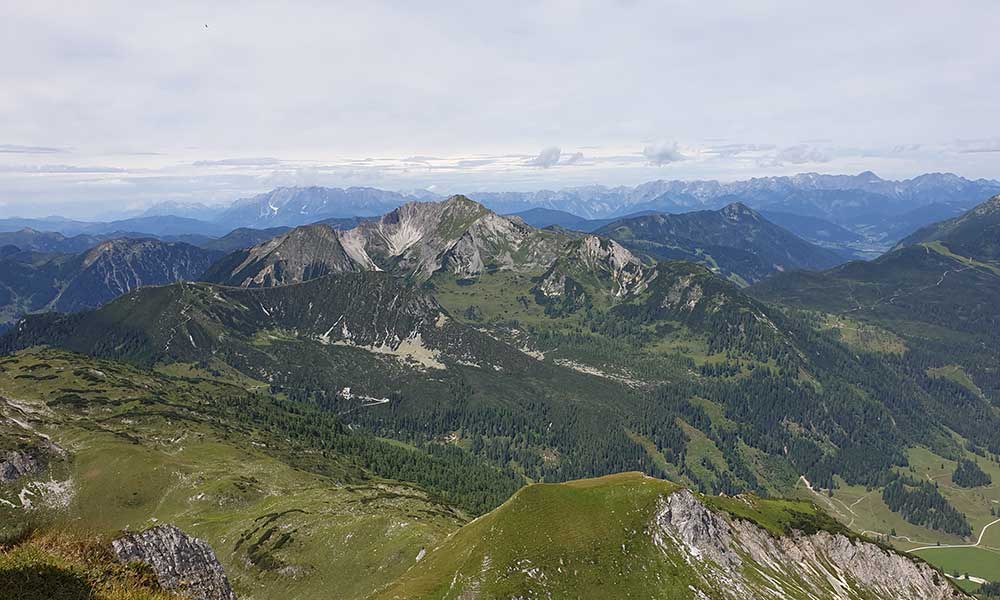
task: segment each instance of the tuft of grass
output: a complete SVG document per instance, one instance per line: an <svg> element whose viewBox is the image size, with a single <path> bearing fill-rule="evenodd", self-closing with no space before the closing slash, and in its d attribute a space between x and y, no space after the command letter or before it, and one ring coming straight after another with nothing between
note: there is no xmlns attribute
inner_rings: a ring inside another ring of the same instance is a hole
<svg viewBox="0 0 1000 600"><path fill-rule="evenodd" d="M112 555L109 538L98 534L75 533L68 530L29 530L12 539L5 540L0 547L0 598L24 600L180 600L181 597L161 589L149 568L139 564L121 564Z"/></svg>

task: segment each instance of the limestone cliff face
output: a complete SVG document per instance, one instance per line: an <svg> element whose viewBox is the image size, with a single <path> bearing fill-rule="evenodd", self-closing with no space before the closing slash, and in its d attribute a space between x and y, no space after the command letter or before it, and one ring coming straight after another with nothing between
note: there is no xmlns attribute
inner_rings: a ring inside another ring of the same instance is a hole
<svg viewBox="0 0 1000 600"><path fill-rule="evenodd" d="M173 525L161 525L141 532L124 536L112 542L113 549L118 559L123 562L138 561L149 565L153 570L160 585L164 588L196 600L236 600L236 596L231 587L223 569L210 546L203 541L189 536Z"/></svg>
<svg viewBox="0 0 1000 600"><path fill-rule="evenodd" d="M644 265L641 260L617 242L595 236L587 236L570 242L560 256L544 273L535 287L536 293L548 300L559 300L565 307L580 306L588 300L593 301L597 299L587 295L607 296L608 300L615 301L636 296L646 290L657 274L656 268Z"/></svg>
<svg viewBox="0 0 1000 600"><path fill-rule="evenodd" d="M540 270L555 260L560 249L573 236L563 233L535 229L516 219L500 216L463 196L455 196L443 202L414 202L406 204L377 219L368 220L349 230L337 231L324 225L312 225L297 228L274 239L230 255L214 266L206 276L206 280L246 287L272 286L303 281L330 273L358 271L385 271L423 281L439 271L450 272L461 278L475 277L489 269Z"/></svg>
<svg viewBox="0 0 1000 600"><path fill-rule="evenodd" d="M803 598L830 600L869 598L901 600L943 600L967 597L927 564L915 561L871 543L824 531L811 534L796 533L786 536L775 536L750 522L725 516L709 509L687 490L680 490L663 499L649 530L656 544L665 550L680 547L684 561L718 592L713 598L740 600Z"/></svg>

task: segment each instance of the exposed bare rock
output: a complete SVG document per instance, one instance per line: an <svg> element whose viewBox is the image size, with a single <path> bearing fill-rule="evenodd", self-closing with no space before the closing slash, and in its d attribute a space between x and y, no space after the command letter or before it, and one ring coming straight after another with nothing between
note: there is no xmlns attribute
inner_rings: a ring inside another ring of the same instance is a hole
<svg viewBox="0 0 1000 600"><path fill-rule="evenodd" d="M540 230L526 225L519 219L500 216L463 196L455 196L443 202L413 202L405 204L377 219L367 220L346 231L336 231L324 224L300 227L254 247L234 253L218 263L205 277L211 281L246 287L272 286L303 281L330 273L360 271L385 271L423 281L439 271L451 272L460 278L476 277L487 270L541 270L557 257L560 249L573 236L557 232Z"/></svg>
<svg viewBox="0 0 1000 600"><path fill-rule="evenodd" d="M657 277L656 267L644 265L641 260L615 241L594 236L587 236L569 242L559 258L544 272L534 291L547 299L558 299L563 303L564 309L579 307L587 300L594 301L586 295L605 296L611 301L634 297L647 289L651 281Z"/></svg>
<svg viewBox="0 0 1000 600"><path fill-rule="evenodd" d="M118 559L123 562L139 561L151 566L160 585L164 588L187 596L193 600L236 600L236 596L231 587L223 569L210 546L203 541L189 536L174 525L161 525L138 533L126 535L112 542L113 549Z"/></svg>
<svg viewBox="0 0 1000 600"><path fill-rule="evenodd" d="M14 481L24 476L37 474L45 469L53 458L66 458L66 453L62 448L48 440L39 440L38 445L26 449L9 451L0 458L0 484Z"/></svg>
<svg viewBox="0 0 1000 600"><path fill-rule="evenodd" d="M666 552L675 547L681 549L684 559L719 595L711 597L745 600L795 598L808 598L818 600L845 600L870 597L900 600L943 600L967 597L927 564L909 559L872 543L825 531L808 534L797 532L784 536L775 536L755 524L712 511L687 490L680 490L662 499L651 532L655 543Z"/></svg>
<svg viewBox="0 0 1000 600"><path fill-rule="evenodd" d="M694 310L704 295L704 291L698 283L695 275L687 275L676 279L667 291L661 303L661 308L690 311Z"/></svg>

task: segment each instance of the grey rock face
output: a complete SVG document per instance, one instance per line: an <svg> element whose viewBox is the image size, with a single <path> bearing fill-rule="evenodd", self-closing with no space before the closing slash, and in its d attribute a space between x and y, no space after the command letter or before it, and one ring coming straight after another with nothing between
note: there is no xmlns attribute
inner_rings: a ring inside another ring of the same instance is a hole
<svg viewBox="0 0 1000 600"><path fill-rule="evenodd" d="M6 454L0 464L0 483L6 483L17 479L23 476L33 474L40 471L45 467L45 460L40 460L38 456L28 452L18 451L13 451Z"/></svg>
<svg viewBox="0 0 1000 600"><path fill-rule="evenodd" d="M944 600L968 597L947 582L945 578L927 564L915 561L871 543L824 531L808 535L796 532L778 537L747 521L731 518L710 510L689 491L681 490L664 498L654 520L651 533L656 544L666 552L676 549L689 565L696 566L707 587L713 590L712 598L759 600L793 597L845 600L857 598L873 598L899 600ZM769 584L761 588L759 581L765 581Z"/></svg>
<svg viewBox="0 0 1000 600"><path fill-rule="evenodd" d="M245 287L264 287L304 281L332 273L366 271L384 271L422 281L441 271L448 271L460 278L476 277L488 269L540 270L553 261L562 247L573 236L532 228L518 220L500 216L460 195L441 202L413 202L405 204L377 219L365 220L349 230L337 231L323 224L299 227L273 239L230 255L212 267L205 275L207 281Z"/></svg>
<svg viewBox="0 0 1000 600"><path fill-rule="evenodd" d="M138 533L127 535L112 542L113 551L121 562L137 561L151 565L161 586L166 589L185 595L195 600L236 600L236 596L231 587L223 569L210 546L203 541L189 536L173 525L161 525Z"/></svg>
<svg viewBox="0 0 1000 600"><path fill-rule="evenodd" d="M23 450L10 451L0 458L0 484L14 481L24 476L37 474L44 470L53 458L66 458L66 451L51 441L43 439L34 447Z"/></svg>
<svg viewBox="0 0 1000 600"><path fill-rule="evenodd" d="M647 266L623 246L612 240L589 235L568 243L560 256L544 273L533 290L549 299L560 299L581 304L588 292L580 283L586 281L599 284L596 288L591 287L589 293L603 294L613 301L635 296L647 289L651 281L657 277L656 267Z"/></svg>

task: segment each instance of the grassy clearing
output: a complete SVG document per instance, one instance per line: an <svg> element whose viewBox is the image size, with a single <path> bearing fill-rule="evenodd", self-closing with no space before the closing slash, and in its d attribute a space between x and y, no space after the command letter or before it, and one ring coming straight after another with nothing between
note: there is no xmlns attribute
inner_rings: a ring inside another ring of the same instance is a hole
<svg viewBox="0 0 1000 600"><path fill-rule="evenodd" d="M852 529L870 536L891 536L889 540L895 547L904 550L933 545L957 545L975 543L984 526L996 519L991 510L1000 508L1000 466L983 458L968 454L968 458L976 459L981 468L991 476L995 483L988 486L967 489L954 485L950 479L957 463L936 455L926 448L913 448L907 451L910 467L902 471L912 476L935 482L942 494L957 509L967 516L973 531L972 540L914 525L903 520L900 515L889 510L881 498L881 489L868 490L860 486L848 486L841 481L830 498L824 489L818 494L810 493L800 481L796 487L795 496L814 500L825 510ZM972 567L962 568L959 562L965 557L977 557L982 561L996 560L1000 569L1000 523L988 529L983 537L981 546L968 552L951 552L964 549L932 550L925 554L922 550L919 554L930 562L951 572L956 566L977 576L989 578L972 572Z"/></svg>
<svg viewBox="0 0 1000 600"><path fill-rule="evenodd" d="M542 272L533 274L507 271L484 274L472 283L460 282L449 274L438 274L430 281L434 287L434 295L438 302L457 318L471 324L495 322L516 319L519 323L545 329L560 328L583 324L577 319L554 319L544 314L544 307L536 303L531 288L535 285L532 278Z"/></svg>
<svg viewBox="0 0 1000 600"><path fill-rule="evenodd" d="M1000 580L1000 551L980 548L934 548L916 551L914 554L926 560L949 574L959 573L963 575L967 573L972 576L992 581Z"/></svg>
<svg viewBox="0 0 1000 600"><path fill-rule="evenodd" d="M962 386L980 398L984 397L982 390L978 387L961 366L952 364L941 367L929 367L926 371L929 377L935 377L947 379Z"/></svg>
<svg viewBox="0 0 1000 600"><path fill-rule="evenodd" d="M685 455L685 465L698 481L704 484L714 484L717 478L715 472L727 472L729 468L721 451L712 440L699 430L689 425L681 419L677 419L677 423L684 433L688 440Z"/></svg>
<svg viewBox="0 0 1000 600"><path fill-rule="evenodd" d="M1000 276L1000 268L993 264L986 262L978 261L972 258L960 255L955 253L950 250L939 241L933 241L922 244L926 247L942 255L957 261L969 267L987 271L995 275Z"/></svg>
<svg viewBox="0 0 1000 600"><path fill-rule="evenodd" d="M901 354L906 352L907 348L904 342L900 337L889 331L880 327L841 315L829 314L824 313L820 319L819 328L823 330L835 330L839 340L856 351Z"/></svg>

